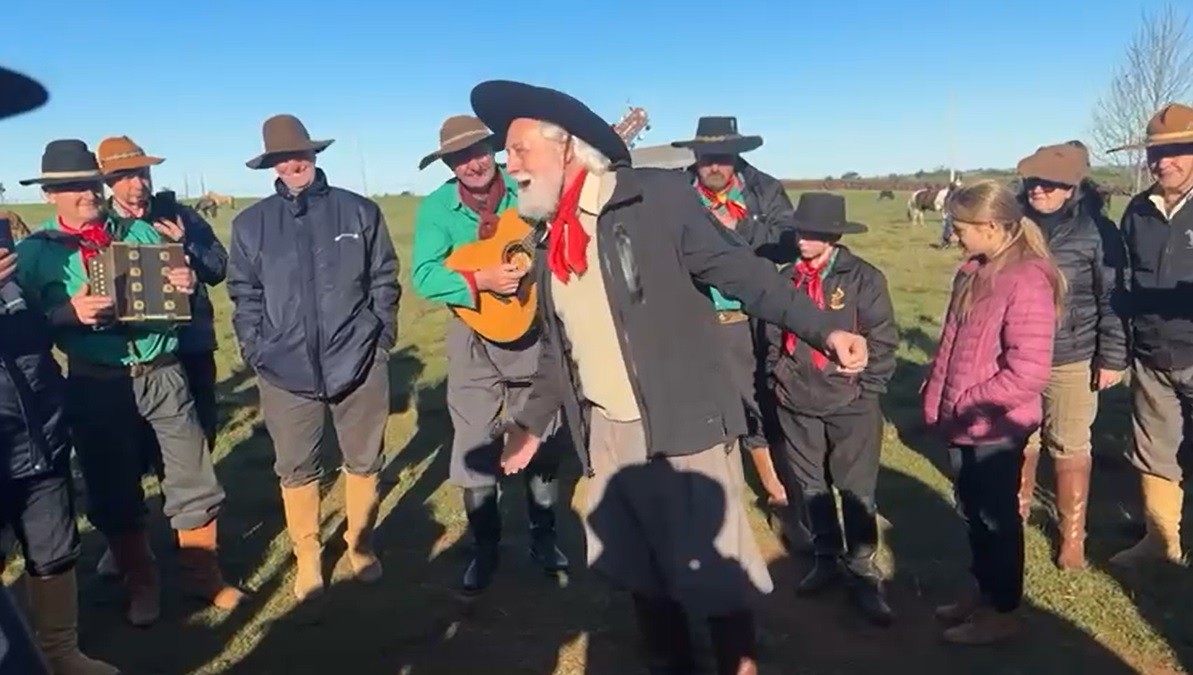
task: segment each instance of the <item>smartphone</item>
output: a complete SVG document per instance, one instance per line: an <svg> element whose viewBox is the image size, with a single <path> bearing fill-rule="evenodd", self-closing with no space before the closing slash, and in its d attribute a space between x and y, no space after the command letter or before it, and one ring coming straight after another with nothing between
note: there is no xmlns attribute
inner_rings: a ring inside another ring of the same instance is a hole
<svg viewBox="0 0 1193 675"><path fill-rule="evenodd" d="M176 193L172 191L161 191L154 195L152 206L155 219L164 219L172 221L178 217L178 206L176 198Z"/></svg>
<svg viewBox="0 0 1193 675"><path fill-rule="evenodd" d="M0 218L0 249L11 251L14 249L15 245L11 227L11 220L7 218Z"/></svg>

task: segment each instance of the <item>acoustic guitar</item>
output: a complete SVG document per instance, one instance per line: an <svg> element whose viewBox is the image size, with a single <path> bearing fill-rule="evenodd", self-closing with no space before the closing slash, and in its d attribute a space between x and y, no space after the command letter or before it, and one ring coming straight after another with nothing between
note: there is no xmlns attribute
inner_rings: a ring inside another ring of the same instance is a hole
<svg viewBox="0 0 1193 675"><path fill-rule="evenodd" d="M452 306L452 310L464 323L481 336L495 343L512 343L525 336L531 328L537 308L537 295L530 270L534 259L534 249L546 232L546 224L542 223L532 226L522 219L515 208L509 208L501 214L491 237L458 247L445 260L445 267L460 272L469 272L510 263L527 272L515 292L507 296L488 291L480 291L476 309ZM633 106L614 127L619 136L631 147L640 135L649 128L649 119L645 109Z"/></svg>

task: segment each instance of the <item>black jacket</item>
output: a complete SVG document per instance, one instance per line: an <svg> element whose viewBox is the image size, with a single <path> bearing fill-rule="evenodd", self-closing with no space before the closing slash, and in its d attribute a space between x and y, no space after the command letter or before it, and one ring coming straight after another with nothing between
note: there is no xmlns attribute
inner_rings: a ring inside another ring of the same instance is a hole
<svg viewBox="0 0 1193 675"><path fill-rule="evenodd" d="M7 481L34 477L59 471L67 463L70 451L69 430L63 413L65 382L60 367L51 354L51 334L45 318L38 312L27 310L9 314L0 314L0 485Z"/></svg>
<svg viewBox="0 0 1193 675"><path fill-rule="evenodd" d="M376 203L358 194L328 186L323 170L318 170L315 183L294 198L280 181L276 181L277 193L248 207L234 219L226 284L234 307L232 320L244 361L270 383L294 394L315 399L334 399L354 390L365 378L379 349L390 350L396 342L396 316L401 290L398 280L398 262L384 217Z"/></svg>
<svg viewBox="0 0 1193 675"><path fill-rule="evenodd" d="M1066 277L1068 288L1064 314L1055 335L1053 364L1057 366L1091 360L1095 368L1122 371L1127 365L1126 328L1118 310L1123 303L1121 292L1125 263L1125 254L1121 235L1114 223L1102 215L1094 196L1079 189L1063 208L1052 214L1042 215L1034 212L1023 198L1028 215L1040 225L1055 261Z"/></svg>
<svg viewBox="0 0 1193 675"><path fill-rule="evenodd" d="M745 160L738 158L738 170L744 184L743 194L748 212L746 219L738 223L733 231L759 255L777 263L793 261L797 239L793 221L794 208L780 181L754 167ZM694 182L697 176L695 165L685 170L689 181Z"/></svg>
<svg viewBox="0 0 1193 675"><path fill-rule="evenodd" d="M823 280L826 311L830 328L859 333L867 339L870 362L860 374L841 374L831 361L821 370L813 364L811 347L802 340L798 342L794 354L787 354L784 347L785 329L769 323L765 326L766 346L765 369L768 387L773 392L776 404L793 411L808 415L827 415L848 405L860 397L876 398L885 392L895 370L899 335L886 279L882 272L841 245L834 263ZM780 270L793 286L796 275L794 264Z"/></svg>
<svg viewBox="0 0 1193 675"><path fill-rule="evenodd" d="M1130 269L1130 285L1128 293L1129 316L1132 328L1133 356L1149 367L1165 370L1179 370L1193 365L1193 206L1185 205L1170 223L1149 199L1151 188L1131 199L1122 218L1121 230L1126 244Z"/></svg>
<svg viewBox="0 0 1193 675"><path fill-rule="evenodd" d="M824 315L768 262L759 259L751 249L725 234L701 203L684 174L670 170L618 168L615 191L598 217L596 237L599 247L601 268L587 272L603 274L616 327L645 429L649 455L682 455L700 452L748 432L739 394L725 385L728 377L714 309L692 280L715 286L741 301L746 313L790 327L803 338L820 347L828 333ZM526 405L516 419L521 426L540 436L562 405L582 463L588 467L588 411L582 400L566 334L556 315L544 248L540 247L535 265L539 302L538 319L542 329L542 352Z"/></svg>

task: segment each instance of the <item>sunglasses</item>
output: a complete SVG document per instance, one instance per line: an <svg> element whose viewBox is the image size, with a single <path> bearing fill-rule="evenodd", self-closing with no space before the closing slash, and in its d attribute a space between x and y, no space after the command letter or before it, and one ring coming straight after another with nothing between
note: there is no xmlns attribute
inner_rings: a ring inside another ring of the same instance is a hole
<svg viewBox="0 0 1193 675"><path fill-rule="evenodd" d="M1030 191L1037 188L1047 193L1051 193L1060 190L1072 189L1073 186L1062 183L1052 181L1037 179L1028 179L1023 184L1025 191Z"/></svg>

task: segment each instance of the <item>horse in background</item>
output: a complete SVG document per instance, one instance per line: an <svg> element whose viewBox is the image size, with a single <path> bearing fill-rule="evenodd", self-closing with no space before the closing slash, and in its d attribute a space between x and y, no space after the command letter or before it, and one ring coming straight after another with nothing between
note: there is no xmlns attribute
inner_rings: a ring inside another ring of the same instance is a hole
<svg viewBox="0 0 1193 675"><path fill-rule="evenodd" d="M234 197L209 191L201 196L195 205L194 209L206 218L215 218L221 206L227 206L235 211L236 205Z"/></svg>
<svg viewBox="0 0 1193 675"><path fill-rule="evenodd" d="M924 213L928 211L942 212L950 194L962 184L959 180L955 180L943 188L933 186L916 190L910 194L907 204L907 218L913 223L924 224Z"/></svg>

